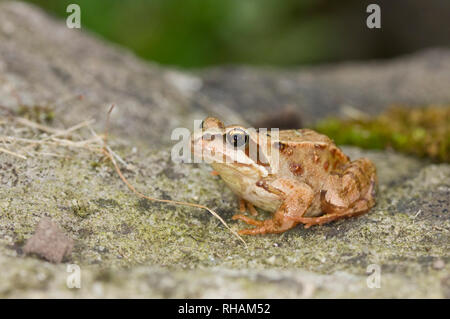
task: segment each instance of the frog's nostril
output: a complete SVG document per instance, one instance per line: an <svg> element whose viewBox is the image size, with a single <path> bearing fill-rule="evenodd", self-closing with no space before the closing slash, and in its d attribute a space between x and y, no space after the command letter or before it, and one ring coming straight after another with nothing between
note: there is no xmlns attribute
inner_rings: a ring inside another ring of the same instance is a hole
<svg viewBox="0 0 450 319"><path fill-rule="evenodd" d="M204 134L202 138L203 138L203 140L211 141L215 139L215 135L209 133L205 133L207 134Z"/></svg>

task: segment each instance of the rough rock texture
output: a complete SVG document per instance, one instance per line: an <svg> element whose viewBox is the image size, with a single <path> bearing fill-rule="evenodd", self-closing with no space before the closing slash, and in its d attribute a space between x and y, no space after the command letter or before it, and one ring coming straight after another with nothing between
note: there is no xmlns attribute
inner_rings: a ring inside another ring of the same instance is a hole
<svg viewBox="0 0 450 319"><path fill-rule="evenodd" d="M370 213L358 218L307 229L300 227L280 235L247 237L248 250L214 218L203 210L150 202L137 198L120 180L109 163L99 162L99 155L84 151L69 153L67 157L30 157L25 160L0 152L0 297L253 297L427 297L450 297L449 212L450 182L450 164L432 164L392 152L368 151L345 147L345 151L353 158L365 155L375 162L379 173L380 189L377 206ZM55 126L69 126L91 117L101 120L94 126L101 132L108 103L114 103L118 106L111 116L110 146L134 168L125 170L126 177L141 191L161 198L183 200L207 205L218 212L235 230L243 226L230 218L238 209L235 198L219 178L210 174L208 166L193 164L175 164L170 159L170 132L179 125L192 128L192 120L212 114L231 122L250 122L276 108L291 102L308 123L347 103L375 113L391 102L406 102L411 105L425 103L448 103L450 52L446 50L432 51L394 60L367 64L363 63L289 71L237 68L230 71L218 69L191 74L165 69L139 60L129 53L82 32L67 29L62 22L53 20L36 8L17 2L0 3L0 105L15 111L18 106L14 91L26 105L49 104L55 108ZM43 216L51 217L75 242L73 252L63 264L52 264L23 253L23 245L33 234L35 226ZM81 270L81 289L69 289L66 284L68 264L78 264ZM376 264L381 268L380 288L368 288L368 265ZM80 101L66 98L80 93L86 97Z"/></svg>

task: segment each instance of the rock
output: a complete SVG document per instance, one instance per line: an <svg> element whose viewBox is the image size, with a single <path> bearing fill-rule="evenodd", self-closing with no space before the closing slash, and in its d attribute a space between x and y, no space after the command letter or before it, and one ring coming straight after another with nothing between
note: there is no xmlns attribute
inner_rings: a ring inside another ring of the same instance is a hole
<svg viewBox="0 0 450 319"><path fill-rule="evenodd" d="M63 153L64 157L46 156L30 156L26 160L0 152L0 267L2 271L0 297L124 297L201 298L206 297L255 298L276 297L297 298L324 297L437 298L448 297L450 222L448 217L450 165L431 163L389 151L366 151L346 146L343 150L353 158L368 156L376 164L380 182L377 206L366 215L306 229L301 226L282 234L246 238L248 249L244 248L231 233L207 212L199 209L141 200L125 186L108 162L102 162L100 154L83 149ZM175 127L192 128L192 120L202 118L208 114L221 117L227 122L252 122L270 114L270 108L287 104L302 105L300 117L306 124L345 104L350 104L364 111L377 112L387 104L401 101L410 104L449 102L448 90L443 90L450 60L448 50L430 51L389 61L328 66L288 71L247 68L217 69L191 73L169 69L142 61L123 49L113 46L86 33L67 29L63 22L54 20L35 7L18 2L0 2L0 105L17 112L19 102L30 106L47 104L54 109L53 127L66 127L92 117L98 120L94 127L99 132L103 131L108 104L115 103L116 107L111 117L109 145L129 166L123 171L126 177L139 191L155 197L199 203L214 209L235 231L245 226L230 219L238 209L236 198L219 178L210 174L207 165L173 163L170 159L171 143L170 134ZM22 253L23 245L33 234L34 226L46 215L76 242L69 263L78 265L82 273L81 289L70 289L65 285L69 272L66 264L52 264ZM381 272L381 287L372 289L367 286L368 272L372 265L378 265ZM440 270L432 266L438 258L445 263ZM82 93L84 98L55 102ZM260 218L269 218L269 213L261 212Z"/></svg>
<svg viewBox="0 0 450 319"><path fill-rule="evenodd" d="M193 98L193 93L201 87L202 79L198 76L167 69L140 60L126 50L115 47L76 29L68 29L62 21L55 21L33 6L19 2L1 2L0 18L3 25L7 25L7 32L0 30L0 81L1 91L0 104L9 108L17 108L17 95L23 104L30 106L39 105L53 106L56 120L64 118L64 124L70 126L91 117L98 120L96 127L103 128L107 112L111 104L117 105L112 113L111 130L126 139L154 146L171 143L170 137L173 129L177 127L185 127L193 129L193 119L203 119L208 113L212 113L211 103L205 98ZM227 108L217 108L215 115L237 120L240 118ZM76 99L81 93L83 100Z"/></svg>
<svg viewBox="0 0 450 319"><path fill-rule="evenodd" d="M441 259L436 259L433 264L433 268L439 270L445 268L445 262Z"/></svg>
<svg viewBox="0 0 450 319"><path fill-rule="evenodd" d="M36 254L44 258L49 261L56 263L59 263L63 260L64 256L68 256L71 254L73 246L73 240L67 237L56 224L54 224L48 217L43 217L37 226L34 234L27 242L23 249L26 254Z"/></svg>
<svg viewBox="0 0 450 319"><path fill-rule="evenodd" d="M253 126L260 123L275 124L286 117L286 113L291 115L290 128L298 128L301 124L308 125L326 116L345 116L349 113L362 112L366 114L377 114L394 103L411 107L425 105L433 103L444 104L450 101L448 86L450 82L450 49L431 49L414 54L386 61L360 62L351 62L325 66L303 67L289 70L265 69L246 67L220 67L200 72L204 83L198 94L205 96L219 104L227 106L237 112ZM292 115L292 110L296 110L296 115ZM298 124L292 123L295 118Z"/></svg>

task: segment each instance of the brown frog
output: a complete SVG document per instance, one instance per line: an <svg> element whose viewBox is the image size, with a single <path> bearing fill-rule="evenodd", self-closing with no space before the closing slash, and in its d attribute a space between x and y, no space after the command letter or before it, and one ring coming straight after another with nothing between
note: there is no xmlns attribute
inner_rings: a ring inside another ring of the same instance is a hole
<svg viewBox="0 0 450 319"><path fill-rule="evenodd" d="M195 156L208 161L217 173L241 200L241 213L245 211L245 203L253 215L257 214L253 206L275 213L272 219L261 221L242 214L235 214L232 218L257 227L242 230L238 233L249 235L272 233L280 233L292 228L301 222L307 228L313 225L320 225L337 219L361 215L374 206L377 181L375 165L368 159L362 158L352 161L326 136L309 129L275 131L275 135L270 131L254 130L235 125L225 127L220 120L210 117L203 121L201 131L193 134L191 138L191 145Z"/></svg>

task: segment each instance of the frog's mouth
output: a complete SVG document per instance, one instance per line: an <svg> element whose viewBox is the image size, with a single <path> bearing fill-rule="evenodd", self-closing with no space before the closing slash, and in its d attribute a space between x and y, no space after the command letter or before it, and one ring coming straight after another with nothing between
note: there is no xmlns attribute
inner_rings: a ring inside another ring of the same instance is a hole
<svg viewBox="0 0 450 319"><path fill-rule="evenodd" d="M218 171L220 175L223 175L224 169L229 171L235 173L234 175L238 175L245 176L252 178L256 176L260 178L268 176L268 171L264 167L252 164L240 163L237 162L233 163L223 163L215 162L210 165L214 168L214 170Z"/></svg>
<svg viewBox="0 0 450 319"><path fill-rule="evenodd" d="M211 164L218 164L240 172L243 174L253 175L256 171L261 176L267 176L270 164L255 162L249 155L248 148L236 149L226 145L228 144L222 143L204 142L203 140L193 139L191 145L191 150L195 159Z"/></svg>

